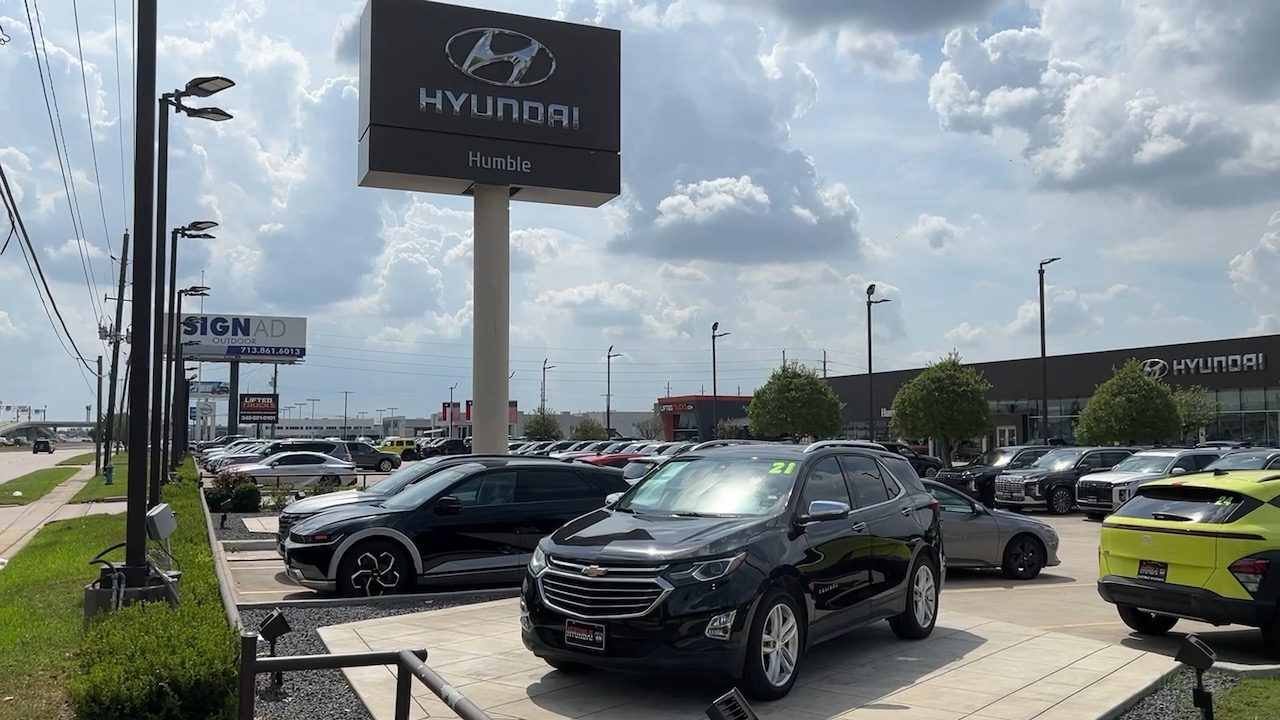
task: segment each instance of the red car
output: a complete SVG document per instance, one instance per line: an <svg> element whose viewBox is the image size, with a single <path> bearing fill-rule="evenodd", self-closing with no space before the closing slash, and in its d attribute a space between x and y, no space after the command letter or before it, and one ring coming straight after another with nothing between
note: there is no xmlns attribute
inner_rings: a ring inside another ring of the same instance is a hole
<svg viewBox="0 0 1280 720"><path fill-rule="evenodd" d="M577 460L587 462L595 465L622 468L626 466L633 458L642 457L642 455L635 453L614 453L610 454L592 455L575 458Z"/></svg>

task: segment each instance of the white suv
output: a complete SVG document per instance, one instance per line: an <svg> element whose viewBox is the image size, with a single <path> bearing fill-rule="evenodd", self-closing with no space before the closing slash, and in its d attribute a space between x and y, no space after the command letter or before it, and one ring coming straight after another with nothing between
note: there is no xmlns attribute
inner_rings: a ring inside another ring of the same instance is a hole
<svg viewBox="0 0 1280 720"><path fill-rule="evenodd" d="M1129 500L1138 486L1166 476L1200 471L1220 457L1225 450L1221 448L1197 448L1193 449L1164 448L1136 452L1107 471L1090 474L1081 478L1076 484L1076 505L1091 519L1101 519Z"/></svg>

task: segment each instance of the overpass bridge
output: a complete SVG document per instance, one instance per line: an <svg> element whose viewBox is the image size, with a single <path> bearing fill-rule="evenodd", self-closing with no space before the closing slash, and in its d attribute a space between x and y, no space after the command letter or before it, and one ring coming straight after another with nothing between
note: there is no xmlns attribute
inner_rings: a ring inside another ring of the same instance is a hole
<svg viewBox="0 0 1280 720"><path fill-rule="evenodd" d="M27 434L32 430L38 430L53 431L64 428L78 428L91 429L96 427L96 423L83 421L58 421L36 420L22 420L20 421L0 421L0 436L5 436L15 433Z"/></svg>

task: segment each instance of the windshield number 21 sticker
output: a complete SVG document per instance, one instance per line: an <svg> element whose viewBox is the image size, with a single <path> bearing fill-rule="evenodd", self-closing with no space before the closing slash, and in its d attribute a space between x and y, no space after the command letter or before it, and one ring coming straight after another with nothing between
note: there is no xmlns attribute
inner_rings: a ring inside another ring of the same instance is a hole
<svg viewBox="0 0 1280 720"><path fill-rule="evenodd" d="M784 474L788 475L793 474L796 468L796 462L780 462L773 462L770 470L770 474Z"/></svg>

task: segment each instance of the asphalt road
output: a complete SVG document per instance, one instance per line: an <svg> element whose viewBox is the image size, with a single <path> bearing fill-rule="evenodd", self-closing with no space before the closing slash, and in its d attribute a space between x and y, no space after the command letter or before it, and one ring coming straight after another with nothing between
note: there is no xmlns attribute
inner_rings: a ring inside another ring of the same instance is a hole
<svg viewBox="0 0 1280 720"><path fill-rule="evenodd" d="M36 470L54 466L60 461L72 456L93 452L94 447L93 443L65 443L57 445L53 454L33 454L29 449L0 452L0 484Z"/></svg>

